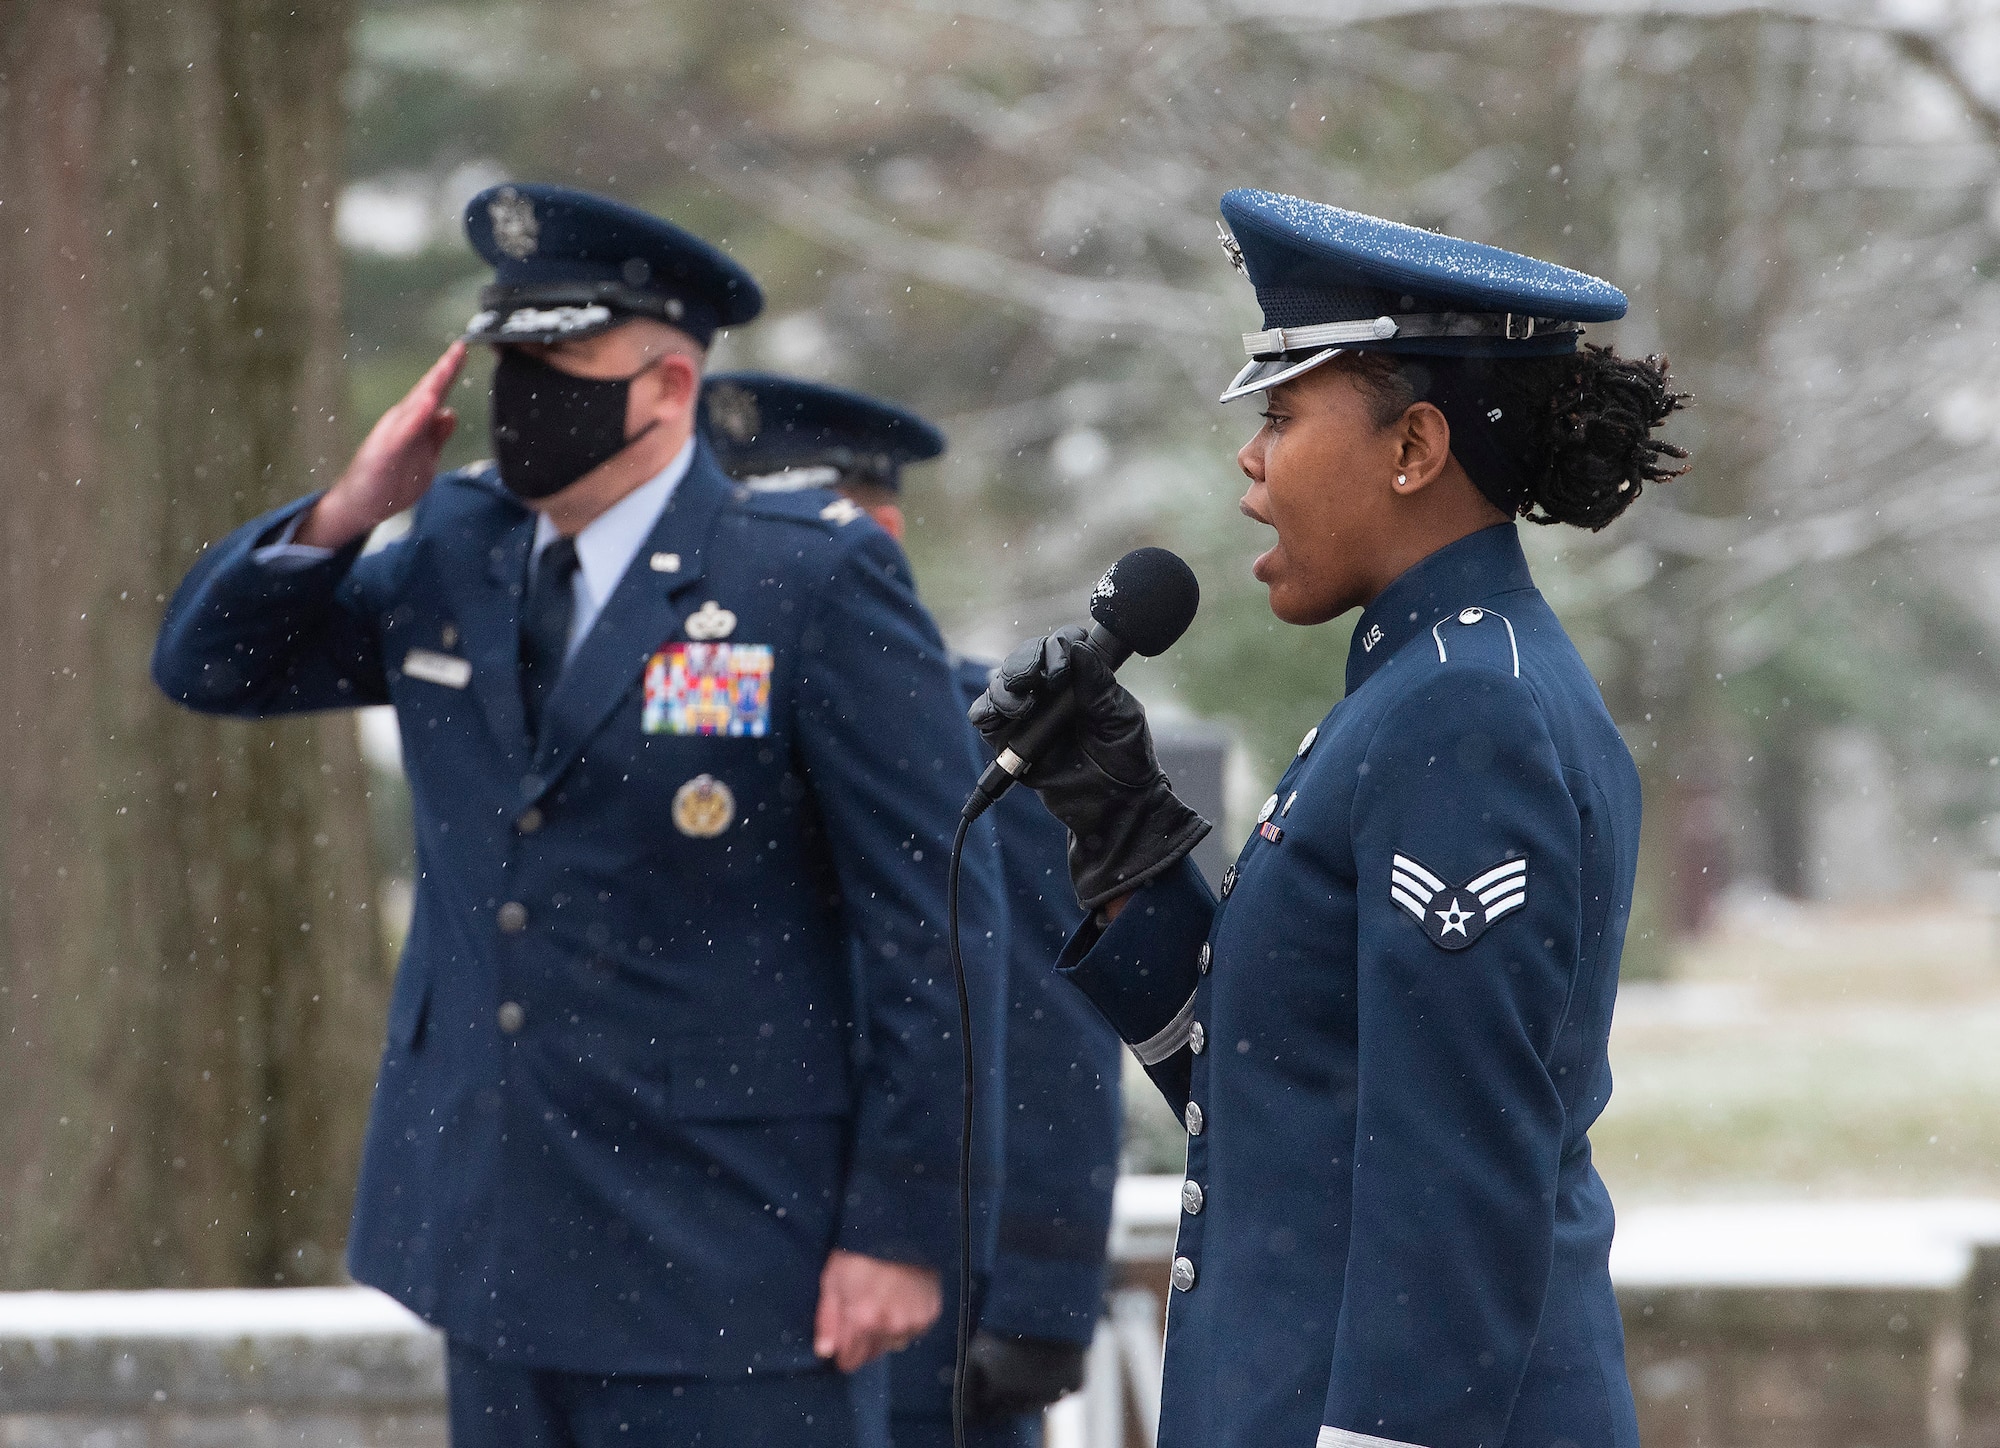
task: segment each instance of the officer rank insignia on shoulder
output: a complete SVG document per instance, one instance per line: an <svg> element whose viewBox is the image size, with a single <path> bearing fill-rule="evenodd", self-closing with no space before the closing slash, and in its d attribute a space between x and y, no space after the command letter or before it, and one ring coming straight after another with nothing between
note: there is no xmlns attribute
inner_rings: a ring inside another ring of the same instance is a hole
<svg viewBox="0 0 2000 1448"><path fill-rule="evenodd" d="M1478 873L1459 886L1448 885L1432 871L1407 855L1396 853L1392 860L1391 900L1419 924L1434 944L1446 950L1462 950L1478 939L1493 922L1526 904L1527 866L1525 858L1506 861Z"/></svg>
<svg viewBox="0 0 2000 1448"><path fill-rule="evenodd" d="M652 734L764 737L769 730L773 657L771 645L678 642L665 645L649 659L644 676L643 732Z"/></svg>

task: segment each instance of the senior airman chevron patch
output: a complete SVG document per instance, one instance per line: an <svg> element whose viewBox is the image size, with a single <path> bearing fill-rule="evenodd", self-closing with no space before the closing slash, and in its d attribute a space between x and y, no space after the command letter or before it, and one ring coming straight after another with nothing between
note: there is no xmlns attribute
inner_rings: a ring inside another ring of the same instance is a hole
<svg viewBox="0 0 2000 1448"><path fill-rule="evenodd" d="M1433 944L1447 950L1462 950L1478 939L1494 921L1526 904L1527 866L1525 858L1506 861L1480 872L1458 886L1447 885L1439 876L1411 857L1397 852L1392 859L1391 900L1421 926Z"/></svg>

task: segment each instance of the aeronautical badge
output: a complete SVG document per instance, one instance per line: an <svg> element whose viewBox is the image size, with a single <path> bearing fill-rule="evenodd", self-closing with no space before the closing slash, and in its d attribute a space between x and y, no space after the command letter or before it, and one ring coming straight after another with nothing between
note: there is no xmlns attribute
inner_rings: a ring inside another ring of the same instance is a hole
<svg viewBox="0 0 2000 1448"><path fill-rule="evenodd" d="M1447 950L1461 950L1473 943L1497 920L1526 904L1528 864L1525 858L1509 860L1482 871L1458 886L1448 885L1426 866L1399 852L1392 857L1391 900L1420 924L1434 945Z"/></svg>
<svg viewBox="0 0 2000 1448"><path fill-rule="evenodd" d="M489 201L488 210L496 246L506 255L516 260L523 260L534 253L538 246L539 226L532 199L509 187L501 187Z"/></svg>
<svg viewBox="0 0 2000 1448"><path fill-rule="evenodd" d="M769 731L774 654L769 644L677 643L666 644L649 659L643 682L642 731L648 734L764 737Z"/></svg>
<svg viewBox="0 0 2000 1448"><path fill-rule="evenodd" d="M710 387L706 400L710 422L736 443L748 443L756 436L760 426L759 408L755 394L736 383L724 382Z"/></svg>
<svg viewBox="0 0 2000 1448"><path fill-rule="evenodd" d="M714 838L724 833L735 818L736 805L733 793L726 784L710 775L702 774L687 781L677 790L673 800L672 813L676 828L684 835L700 839Z"/></svg>
<svg viewBox="0 0 2000 1448"><path fill-rule="evenodd" d="M716 601L711 599L704 602L697 611L687 617L683 627L689 638L697 641L708 642L727 638L736 629L737 617L733 611L724 608Z"/></svg>

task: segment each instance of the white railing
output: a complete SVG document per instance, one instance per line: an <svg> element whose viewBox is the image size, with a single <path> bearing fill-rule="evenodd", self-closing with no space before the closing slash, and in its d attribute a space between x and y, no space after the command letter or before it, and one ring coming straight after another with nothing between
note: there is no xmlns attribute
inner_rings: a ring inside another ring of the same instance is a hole
<svg viewBox="0 0 2000 1448"><path fill-rule="evenodd" d="M1628 1350L1644 1433L1670 1440L1696 1409L1729 1441L1755 1441L1769 1430L1768 1411L1729 1388L1753 1368L1794 1411L1784 1441L1818 1448L1855 1441L1854 1398L1825 1393L1827 1383L1868 1384L1869 1440L1937 1448L1974 1441L2000 1444L2000 1201L1921 1201L1738 1203L1641 1208L1622 1212L1611 1269L1627 1314ZM60 1417L68 1441L129 1441L152 1416L171 1411L218 1448L250 1448L256 1424L309 1412L334 1441L372 1442L387 1448L443 1448L442 1359L434 1332L388 1299L366 1288L112 1293L0 1293L0 1444L25 1423L31 1438ZM1118 1183L1111 1244L1115 1284L1089 1356L1085 1387L1050 1410L1046 1448L1115 1448L1154 1443L1159 1427L1165 1276L1180 1218L1178 1177L1134 1177Z"/></svg>

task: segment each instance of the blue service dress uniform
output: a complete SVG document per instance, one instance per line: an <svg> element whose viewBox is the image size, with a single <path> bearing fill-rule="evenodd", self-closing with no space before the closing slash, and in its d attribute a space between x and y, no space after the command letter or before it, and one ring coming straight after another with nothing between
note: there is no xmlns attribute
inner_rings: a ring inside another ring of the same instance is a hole
<svg viewBox="0 0 2000 1448"><path fill-rule="evenodd" d="M1216 898L1187 862L1134 894L1109 928L1086 925L1062 964L1140 1056L1188 1130L1188 1163L1168 1319L1161 1448L1554 1448L1557 1444L1636 1448L1637 1434L1607 1262L1614 1217L1585 1135L1610 1095L1606 1048L1639 837L1638 775L1589 673L1531 579L1511 523L1473 533L1415 565L1367 608L1352 635L1344 699L1303 740Z"/></svg>
<svg viewBox="0 0 2000 1448"><path fill-rule="evenodd" d="M1107 1253L1122 1123L1119 1039L1082 994L1050 969L1083 918L1068 875L1066 832L1028 789L1014 789L988 811L999 835L1008 915L1008 1008L1005 1039L1003 1166L994 1263L977 1303L976 1326L995 1333L1088 1345L1093 1337L1107 1285ZM892 1431L895 1448L944 1448L951 1443L950 1400L956 1311L949 1301L937 1327L892 1360ZM1040 1414L996 1420L968 1419L966 1441L981 1448L1031 1448L1040 1442ZM962 659L956 672L964 706L983 695L991 671L986 664Z"/></svg>
<svg viewBox="0 0 2000 1448"><path fill-rule="evenodd" d="M539 740L528 739L518 676L518 615L534 520L487 467L444 476L423 497L407 537L368 555L357 545L297 572L263 567L254 553L313 502L309 498L247 524L206 553L168 606L153 665L160 687L192 708L240 717L393 702L416 812L417 902L393 997L349 1248L351 1269L492 1361L576 1372L742 1380L825 1371L811 1344L819 1272L833 1247L952 1271L955 1264L960 1041L944 932L948 845L978 764L941 644L895 543L853 508L823 494L759 496L741 492L703 447L546 703ZM993 948L1003 907L991 838L974 837L963 872L967 962L982 1014L998 1017L1004 969Z"/></svg>

